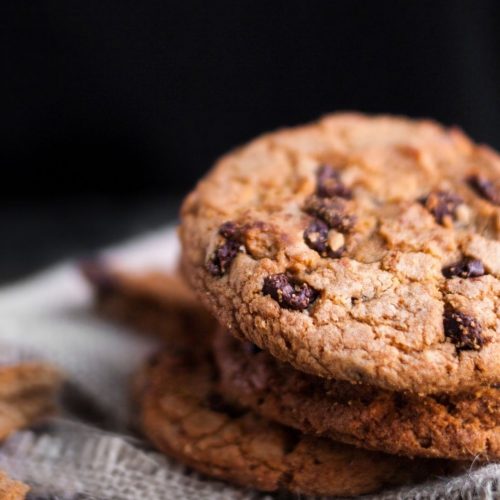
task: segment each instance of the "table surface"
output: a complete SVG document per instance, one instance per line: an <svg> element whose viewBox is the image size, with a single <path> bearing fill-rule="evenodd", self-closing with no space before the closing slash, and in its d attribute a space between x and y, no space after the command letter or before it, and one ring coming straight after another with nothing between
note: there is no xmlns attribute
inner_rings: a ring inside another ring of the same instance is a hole
<svg viewBox="0 0 500 500"><path fill-rule="evenodd" d="M91 256L99 249L145 232L176 221L181 197L156 197L145 199L112 199L100 197L42 202L30 202L5 205L0 209L0 222L4 235L0 247L0 283L4 284L25 277L58 261L69 258L83 258Z"/></svg>

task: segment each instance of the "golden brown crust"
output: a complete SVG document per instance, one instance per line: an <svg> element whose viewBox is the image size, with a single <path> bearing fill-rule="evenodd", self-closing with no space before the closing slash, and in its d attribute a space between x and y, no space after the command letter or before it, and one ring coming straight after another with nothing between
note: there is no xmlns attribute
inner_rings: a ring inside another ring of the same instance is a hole
<svg viewBox="0 0 500 500"><path fill-rule="evenodd" d="M215 391L217 382L213 362L205 353L181 350L164 352L146 365L135 381L134 392L138 404L139 422L144 433L158 449L209 476L265 491L287 490L296 493L326 495L356 495L375 491L386 485L414 480L442 470L443 462L412 460L361 450L324 439L308 437L277 424L273 424L251 413L227 405Z"/></svg>
<svg viewBox="0 0 500 500"><path fill-rule="evenodd" d="M191 332L209 332L215 327L215 321L201 305L183 279L178 275L154 271L135 273L116 268L104 262L87 262L80 268L94 289L96 306L99 313L106 317L131 327L140 332L148 333L166 340L175 339L177 344L184 337L189 344Z"/></svg>
<svg viewBox="0 0 500 500"><path fill-rule="evenodd" d="M25 499L27 494L29 490L29 486L21 482L14 480L10 478L2 471L0 471L0 498L3 500L20 500Z"/></svg>
<svg viewBox="0 0 500 500"><path fill-rule="evenodd" d="M457 130L444 128L432 122L382 116L374 117L352 114L336 114L309 125L265 135L222 158L184 202L181 217L182 260L185 273L202 302L236 335L251 341L299 369L324 377L367 383L390 389L427 393L448 392L500 381L500 208L493 195L499 190L500 161L495 152L475 144ZM445 277L442 270L466 259L479 260L484 273ZM293 283L289 290L278 290L265 281L283 272ZM310 225L318 219L323 225L311 232ZM330 164L332 172L320 170L323 164Z"/></svg>
<svg viewBox="0 0 500 500"><path fill-rule="evenodd" d="M423 396L385 391L372 386L325 379L300 372L288 365L278 361L265 352L256 350L251 344L235 339L221 329L214 338L214 354L220 374L220 389L225 396L242 404L264 417L298 429L308 434L327 437L366 448L409 456L439 457L466 460L480 459L500 460L500 389L486 388L474 392L448 395Z"/></svg>
<svg viewBox="0 0 500 500"><path fill-rule="evenodd" d="M20 429L31 425L53 414L56 408L56 396L62 381L61 374L53 368L43 363L25 362L16 365L0 367L0 440L4 439L12 433Z"/></svg>

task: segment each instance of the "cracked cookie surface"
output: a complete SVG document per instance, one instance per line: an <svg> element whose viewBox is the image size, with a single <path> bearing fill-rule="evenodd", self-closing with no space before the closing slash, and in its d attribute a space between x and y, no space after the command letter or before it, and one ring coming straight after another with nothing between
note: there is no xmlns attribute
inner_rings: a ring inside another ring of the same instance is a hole
<svg viewBox="0 0 500 500"><path fill-rule="evenodd" d="M214 337L214 354L220 375L220 391L231 401L237 401L264 417L295 428L307 434L327 437L366 448L409 456L440 457L461 460L500 460L500 389L485 388L469 393L463 393L419 396L415 394L387 391L371 386L321 378L298 371L247 342L242 342L220 329Z"/></svg>
<svg viewBox="0 0 500 500"><path fill-rule="evenodd" d="M451 392L500 381L500 159L493 150L475 144L460 132L434 123L387 116L369 117L358 114L335 114L312 124L267 134L222 158L185 200L181 214L182 259L184 272L206 307L236 336L245 338L301 370L323 377L371 384L392 390L408 390L420 393Z"/></svg>
<svg viewBox="0 0 500 500"><path fill-rule="evenodd" d="M151 360L138 375L135 381L134 392L138 407L138 420L143 432L159 450L208 476L264 491L280 490L306 494L351 496L376 491L386 485L420 480L435 474L443 473L448 464L444 461L407 459L359 449L325 439L305 436L296 431L268 421L249 411L227 404L217 391L217 373L209 352L192 348L164 351Z"/></svg>

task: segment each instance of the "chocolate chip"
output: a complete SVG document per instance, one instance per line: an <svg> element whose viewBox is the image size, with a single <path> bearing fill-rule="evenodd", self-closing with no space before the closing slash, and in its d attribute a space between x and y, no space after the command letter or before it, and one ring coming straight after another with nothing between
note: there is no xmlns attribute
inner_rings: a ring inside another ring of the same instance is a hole
<svg viewBox="0 0 500 500"><path fill-rule="evenodd" d="M218 231L220 235L227 239L240 239L241 233L239 226L235 223L231 221L227 221L220 226Z"/></svg>
<svg viewBox="0 0 500 500"><path fill-rule="evenodd" d="M480 260L476 259L468 258L464 258L463 260L447 267L443 268L442 273L447 278L457 277L466 278L472 278L482 276L485 274L485 270L483 264Z"/></svg>
<svg viewBox="0 0 500 500"><path fill-rule="evenodd" d="M475 174L468 177L467 180L468 184L482 197L486 199L496 205L500 205L500 189L491 181L485 177L479 174Z"/></svg>
<svg viewBox="0 0 500 500"><path fill-rule="evenodd" d="M305 230L303 236L306 243L310 248L318 252L323 257L337 258L341 257L345 250L345 246L342 245L340 248L334 250L329 246L328 237L329 228L326 223L318 219L313 219Z"/></svg>
<svg viewBox="0 0 500 500"><path fill-rule="evenodd" d="M223 276L229 268L232 262L240 251L241 245L238 241L233 240L229 240L224 243L215 249L213 254L207 263L207 270L214 276Z"/></svg>
<svg viewBox="0 0 500 500"><path fill-rule="evenodd" d="M482 328L479 322L471 316L460 311L456 310L451 307L446 307L443 320L445 334L455 345L457 350L480 350L485 342L482 333Z"/></svg>
<svg viewBox="0 0 500 500"><path fill-rule="evenodd" d="M345 201L339 198L323 198L313 195L307 198L304 207L305 211L310 214L325 222L330 229L334 229L342 233L347 233L352 229L356 221L356 217L347 213Z"/></svg>
<svg viewBox="0 0 500 500"><path fill-rule="evenodd" d="M317 298L318 292L307 284L305 283L300 284L289 278L286 274L281 273L268 276L264 279L263 291L264 295L269 295L283 307L288 309L299 310L304 310Z"/></svg>
<svg viewBox="0 0 500 500"><path fill-rule="evenodd" d="M447 221L455 219L457 207L464 202L461 197L447 191L433 191L428 196L421 200L426 209L431 213L439 224L445 224Z"/></svg>
<svg viewBox="0 0 500 500"><path fill-rule="evenodd" d="M234 259L241 250L242 244L241 238L242 238L240 227L233 222L229 221L221 225L218 232L225 240L222 244L217 247L208 261L206 266L209 272L214 276L222 276L226 273Z"/></svg>
<svg viewBox="0 0 500 500"><path fill-rule="evenodd" d="M334 197L336 196L349 199L352 197L352 193L350 189L344 185L340 178L339 173L330 165L323 165L318 168L317 175L317 187L316 194L321 197Z"/></svg>
<svg viewBox="0 0 500 500"><path fill-rule="evenodd" d="M328 256L327 255L328 247L328 233L329 229L327 225L322 221L318 219L314 219L308 226L305 230L303 234L304 239L306 243L311 249L315 250L319 253L324 257Z"/></svg>

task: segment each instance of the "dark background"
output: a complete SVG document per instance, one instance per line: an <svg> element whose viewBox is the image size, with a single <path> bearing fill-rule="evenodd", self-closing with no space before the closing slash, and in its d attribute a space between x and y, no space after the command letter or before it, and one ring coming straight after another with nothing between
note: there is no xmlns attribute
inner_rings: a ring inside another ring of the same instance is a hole
<svg viewBox="0 0 500 500"><path fill-rule="evenodd" d="M40 1L2 3L0 102L1 165L0 200L0 281L18 277L63 256L79 256L99 246L173 220L180 199L219 154L265 130L310 120L329 111L349 109L433 117L448 124L459 124L476 139L500 147L500 1L237 1Z"/></svg>

